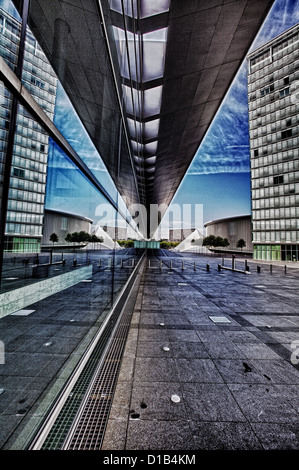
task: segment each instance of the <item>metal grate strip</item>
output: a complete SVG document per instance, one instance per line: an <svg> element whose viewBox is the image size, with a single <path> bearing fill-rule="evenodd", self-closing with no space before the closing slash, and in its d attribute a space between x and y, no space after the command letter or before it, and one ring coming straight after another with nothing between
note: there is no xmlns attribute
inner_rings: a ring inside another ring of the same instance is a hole
<svg viewBox="0 0 299 470"><path fill-rule="evenodd" d="M71 393L68 397L51 430L41 448L43 450L60 450L67 435L83 399L86 391L97 367L107 342L112 331L113 321L107 325L107 326L102 337L80 376L75 384Z"/></svg>
<svg viewBox="0 0 299 470"><path fill-rule="evenodd" d="M68 438L68 436L73 435L74 425L77 421L77 417L88 394L91 389L96 383L96 378L98 378L102 385L94 390L92 402L102 401L106 405L100 412L103 417L102 423L100 427L102 434L104 431L112 400L113 391L115 386L119 369L121 357L130 324L131 313L125 307L128 302L134 303L130 295L134 286L140 267L143 262L144 254L139 261L125 287L112 313L90 355L66 399L49 430L44 438L42 436L44 432L42 428L29 448L33 449L38 448L42 450L59 450L63 449ZM102 400L98 400L97 395L100 392L102 396ZM93 429L95 428L92 418L90 422ZM103 435L99 434L97 440L101 440Z"/></svg>
<svg viewBox="0 0 299 470"><path fill-rule="evenodd" d="M89 391L87 399L85 401L78 420L65 447L68 450L100 450L102 443L112 403L115 388L120 368L122 354L125 344L130 323L128 314L122 321L121 321L111 342L104 361L93 382L92 386Z"/></svg>

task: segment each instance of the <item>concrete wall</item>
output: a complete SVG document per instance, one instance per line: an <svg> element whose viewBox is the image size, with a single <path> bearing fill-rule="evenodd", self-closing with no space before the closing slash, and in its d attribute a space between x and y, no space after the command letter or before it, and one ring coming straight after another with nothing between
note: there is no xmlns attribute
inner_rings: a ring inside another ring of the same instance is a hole
<svg viewBox="0 0 299 470"><path fill-rule="evenodd" d="M251 216L244 216L240 217L237 217L217 220L209 222L205 224L206 230L206 236L213 235L228 239L230 243L229 249L235 249L237 242L241 238L245 240L246 244L244 250L249 251L253 250L252 240L251 223Z"/></svg>
<svg viewBox="0 0 299 470"><path fill-rule="evenodd" d="M9 291L0 295L0 303L1 307L0 312L0 318L24 308L52 295L76 284L79 282L92 276L92 265L80 268L79 268L70 272L31 284L15 290Z"/></svg>

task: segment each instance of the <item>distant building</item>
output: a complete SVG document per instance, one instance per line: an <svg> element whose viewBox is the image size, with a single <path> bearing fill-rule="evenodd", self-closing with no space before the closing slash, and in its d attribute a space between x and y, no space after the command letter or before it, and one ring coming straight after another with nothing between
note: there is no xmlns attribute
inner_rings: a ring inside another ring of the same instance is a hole
<svg viewBox="0 0 299 470"><path fill-rule="evenodd" d="M14 144L14 148L8 205L5 242L5 251L22 252L39 252L42 236L49 143L49 137L45 132L19 103ZM22 81L26 87L51 120L53 121L57 86L57 79L44 54L30 31L27 29ZM21 25L19 21L0 8L0 54L13 69L16 62ZM3 175L7 143L12 96L0 81L0 185L3 185Z"/></svg>
<svg viewBox="0 0 299 470"><path fill-rule="evenodd" d="M298 92L299 78L299 23L248 55L248 90L250 141L252 193L252 221L254 258L270 260L299 260L299 130L298 126L299 102Z"/></svg>
<svg viewBox="0 0 299 470"><path fill-rule="evenodd" d="M102 228L114 241L121 240L126 240L127 238L127 229L122 227L118 227L104 226Z"/></svg>
<svg viewBox="0 0 299 470"><path fill-rule="evenodd" d="M42 245L51 245L50 237L52 233L56 233L58 237L58 245L67 244L65 238L69 232L70 233L84 231L90 234L91 230L91 226L93 222L91 219L75 214L53 210L45 209L44 224L44 231L42 241Z"/></svg>
<svg viewBox="0 0 299 470"><path fill-rule="evenodd" d="M174 242L181 242L191 234L195 229L187 228L183 228L185 229L169 229L169 241Z"/></svg>
<svg viewBox="0 0 299 470"><path fill-rule="evenodd" d="M227 238L230 244L227 250L233 249L237 249L237 243L239 239L243 239L246 244L243 250L246 251L252 251L253 247L252 244L251 221L251 215L245 215L243 216L239 216L227 218L220 219L208 222L205 224L206 232L206 236L212 235L219 236L223 238Z"/></svg>

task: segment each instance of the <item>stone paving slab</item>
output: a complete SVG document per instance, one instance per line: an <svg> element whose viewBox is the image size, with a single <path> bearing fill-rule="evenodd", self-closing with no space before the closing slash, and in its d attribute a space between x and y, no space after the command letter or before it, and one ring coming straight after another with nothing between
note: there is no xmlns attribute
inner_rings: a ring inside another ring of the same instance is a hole
<svg viewBox="0 0 299 470"><path fill-rule="evenodd" d="M102 450L191 450L299 450L299 409L298 388L299 374L298 365L291 361L292 341L299 341L299 271L295 269L285 274L282 263L274 267L271 274L264 263L260 273L256 273L256 262L248 260L250 275L227 270L218 272L219 258L170 254L166 258L161 249L158 258L152 258L151 266L159 266L159 259L163 261L163 269L147 267L136 306L137 316L133 316L130 340L124 353L123 364L115 393ZM222 317L230 322L215 323L210 316ZM170 257L174 263L170 276L169 264ZM172 400L173 395L180 397L178 402ZM208 262L211 270L205 269ZM184 270L180 268L184 259Z"/></svg>

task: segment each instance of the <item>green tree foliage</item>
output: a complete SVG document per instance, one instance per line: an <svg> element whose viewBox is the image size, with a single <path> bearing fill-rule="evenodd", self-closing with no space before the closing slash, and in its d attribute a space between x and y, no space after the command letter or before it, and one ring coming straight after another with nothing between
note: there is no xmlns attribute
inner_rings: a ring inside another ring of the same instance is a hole
<svg viewBox="0 0 299 470"><path fill-rule="evenodd" d="M230 243L227 238L224 238L223 241L223 245L221 246L225 247L227 247L231 244Z"/></svg>
<svg viewBox="0 0 299 470"><path fill-rule="evenodd" d="M67 243L72 242L72 236L69 232L65 238L65 241L69 242Z"/></svg>
<svg viewBox="0 0 299 470"><path fill-rule="evenodd" d="M219 236L209 235L203 239L203 246L212 247L228 247L230 244L227 238L223 238Z"/></svg>
<svg viewBox="0 0 299 470"><path fill-rule="evenodd" d="M134 247L134 241L130 239L128 240L117 240L117 243L121 246L125 248L129 248Z"/></svg>
<svg viewBox="0 0 299 470"><path fill-rule="evenodd" d="M102 237L97 237L95 234L91 235L84 231L79 231L81 232L73 232L72 234L68 233L65 239L69 244L69 242L76 243L82 243L89 242L96 243L100 243L104 242Z"/></svg>
<svg viewBox="0 0 299 470"><path fill-rule="evenodd" d="M246 245L246 241L245 243L244 239L239 239L237 242L237 247L240 248L241 248L241 251Z"/></svg>
<svg viewBox="0 0 299 470"><path fill-rule="evenodd" d="M168 249L176 247L179 243L180 242L173 242L165 241L161 241L160 244L160 248L164 249Z"/></svg>
<svg viewBox="0 0 299 470"><path fill-rule="evenodd" d="M90 236L90 240L89 241L93 243L102 243L104 241L103 237L98 237L94 234Z"/></svg>
<svg viewBox="0 0 299 470"><path fill-rule="evenodd" d="M59 239L56 233L52 233L50 236L50 241L54 242L53 243L54 246L54 243L58 242Z"/></svg>

